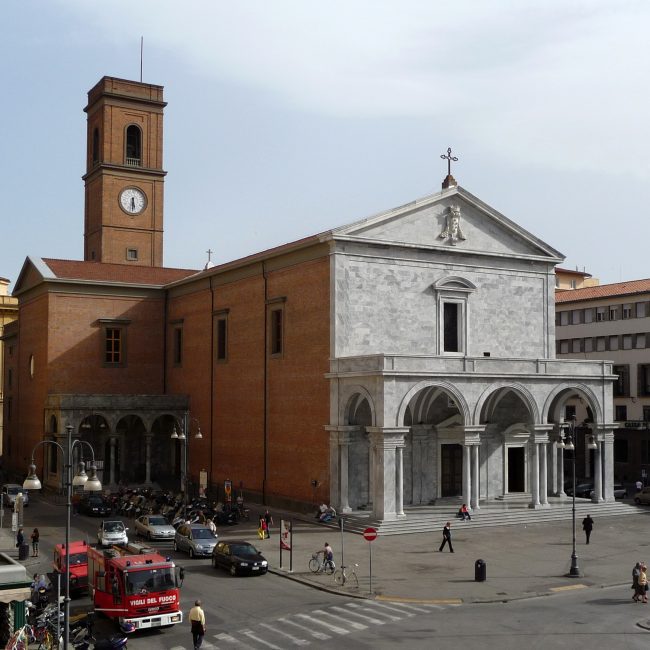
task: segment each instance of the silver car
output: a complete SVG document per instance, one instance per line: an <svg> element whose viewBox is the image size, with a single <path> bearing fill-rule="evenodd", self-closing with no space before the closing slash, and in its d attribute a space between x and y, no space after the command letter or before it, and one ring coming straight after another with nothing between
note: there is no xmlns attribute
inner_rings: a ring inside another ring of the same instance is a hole
<svg viewBox="0 0 650 650"><path fill-rule="evenodd" d="M191 558L204 556L210 557L217 542L217 535L213 533L209 527L198 524L181 524L175 532L174 545L174 550L187 552Z"/></svg>
<svg viewBox="0 0 650 650"><path fill-rule="evenodd" d="M167 521L163 515L144 515L135 520L135 527L136 533L144 537L149 540L158 539L173 539L175 535L176 531Z"/></svg>
<svg viewBox="0 0 650 650"><path fill-rule="evenodd" d="M5 506L14 507L16 498L21 492L23 496L23 505L28 507L29 499L28 491L23 488L22 485L16 484L4 484L2 488L3 502Z"/></svg>
<svg viewBox="0 0 650 650"><path fill-rule="evenodd" d="M97 537L98 545L101 546L124 545L128 544L128 538L127 533L128 529L121 520L106 520L101 522L98 530Z"/></svg>

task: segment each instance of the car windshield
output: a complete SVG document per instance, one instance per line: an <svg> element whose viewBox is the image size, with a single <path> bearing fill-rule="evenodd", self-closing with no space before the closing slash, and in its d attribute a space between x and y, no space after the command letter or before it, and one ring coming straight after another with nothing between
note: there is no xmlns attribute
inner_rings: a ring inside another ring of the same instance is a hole
<svg viewBox="0 0 650 650"><path fill-rule="evenodd" d="M104 532L113 533L120 533L124 531L124 523L116 521L114 522L105 522L103 526Z"/></svg>
<svg viewBox="0 0 650 650"><path fill-rule="evenodd" d="M70 555L70 564L72 565L87 564L87 553L74 553Z"/></svg>
<svg viewBox="0 0 650 650"><path fill-rule="evenodd" d="M175 588L176 584L175 575L172 568L165 568L161 569L150 569L125 572L126 595L130 595L168 590Z"/></svg>
<svg viewBox="0 0 650 650"><path fill-rule="evenodd" d="M87 498L87 502L90 506L97 507L103 505L104 501L100 498L89 498L88 500Z"/></svg>
<svg viewBox="0 0 650 650"><path fill-rule="evenodd" d="M149 517L148 521L149 525L156 526L160 526L167 525L167 522L164 517L160 516L161 517Z"/></svg>
<svg viewBox="0 0 650 650"><path fill-rule="evenodd" d="M7 493L11 495L16 495L23 491L22 489L17 486L11 486L7 488Z"/></svg>
<svg viewBox="0 0 650 650"><path fill-rule="evenodd" d="M231 551L233 555L245 557L257 555L257 551L252 545L246 544L240 544L231 546Z"/></svg>
<svg viewBox="0 0 650 650"><path fill-rule="evenodd" d="M215 536L210 529L192 529L192 535L193 539L215 539Z"/></svg>

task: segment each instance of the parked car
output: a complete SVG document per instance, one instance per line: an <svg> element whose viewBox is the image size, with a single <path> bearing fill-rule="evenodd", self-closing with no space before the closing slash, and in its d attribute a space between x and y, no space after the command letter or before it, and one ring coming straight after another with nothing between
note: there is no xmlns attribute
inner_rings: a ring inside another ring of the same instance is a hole
<svg viewBox="0 0 650 650"><path fill-rule="evenodd" d="M615 498L621 498L619 499L627 498L628 494L626 488L621 484L616 483L613 490ZM593 497L594 493L593 489L588 496Z"/></svg>
<svg viewBox="0 0 650 650"><path fill-rule="evenodd" d="M214 548L212 555L212 566L216 568L220 567L229 571L233 576L243 574L253 575L266 573L268 569L268 562L258 550L251 544L245 541L220 541Z"/></svg>
<svg viewBox="0 0 650 650"><path fill-rule="evenodd" d="M98 546L124 545L128 544L127 529L121 520L103 520L100 525L97 534Z"/></svg>
<svg viewBox="0 0 650 650"><path fill-rule="evenodd" d="M150 540L157 539L170 539L174 538L176 531L167 521L163 515L144 515L135 520L135 529L137 533Z"/></svg>
<svg viewBox="0 0 650 650"><path fill-rule="evenodd" d="M105 516L110 515L112 510L110 504L104 500L100 495L86 495L78 502L78 509L80 513L92 516Z"/></svg>
<svg viewBox="0 0 650 650"><path fill-rule="evenodd" d="M576 498L589 498L594 489L594 485L593 482L582 482L580 483L576 483ZM569 484L565 489L566 494L569 496L573 496L573 485Z"/></svg>
<svg viewBox="0 0 650 650"><path fill-rule="evenodd" d="M16 496L21 492L23 496L23 506L29 506L29 498L28 491L23 488L22 485L16 484L4 484L2 488L3 502L5 506L14 507Z"/></svg>
<svg viewBox="0 0 650 650"><path fill-rule="evenodd" d="M176 530L174 540L174 549L188 553L191 558L205 556L203 557L210 557L217 542L217 535L213 533L209 527L198 524L182 524Z"/></svg>
<svg viewBox="0 0 650 650"><path fill-rule="evenodd" d="M650 504L650 487L645 487L634 495L634 502L638 505L646 505Z"/></svg>

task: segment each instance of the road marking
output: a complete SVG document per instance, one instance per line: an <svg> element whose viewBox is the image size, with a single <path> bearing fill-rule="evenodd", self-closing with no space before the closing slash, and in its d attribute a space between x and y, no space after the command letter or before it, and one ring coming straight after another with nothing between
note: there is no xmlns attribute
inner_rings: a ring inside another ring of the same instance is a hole
<svg viewBox="0 0 650 650"><path fill-rule="evenodd" d="M335 622L340 622L345 623L351 626L357 630L363 630L368 629L368 626L340 616L321 609L322 610L313 610L312 613L330 617L335 619Z"/></svg>
<svg viewBox="0 0 650 650"><path fill-rule="evenodd" d="M275 633L281 634L291 640L294 645L304 646L305 645L310 645L310 642L304 639L298 638L280 629L274 627L266 623L260 623L259 625L268 629Z"/></svg>
<svg viewBox="0 0 650 650"><path fill-rule="evenodd" d="M397 612L407 617L414 617L415 615L414 613L401 609L373 601L367 601L368 605L373 607L371 608L379 608L386 609ZM361 607L361 605L355 604L356 607Z"/></svg>
<svg viewBox="0 0 650 650"><path fill-rule="evenodd" d="M341 635L350 633L345 629L331 624L321 620L302 613L299 613L295 615L298 617L325 627L329 630Z"/></svg>
<svg viewBox="0 0 650 650"><path fill-rule="evenodd" d="M460 605L463 603L462 599L427 599L405 598L394 596L384 596L380 595L375 598L382 601L388 601L394 604L400 604L413 603L423 605Z"/></svg>
<svg viewBox="0 0 650 650"><path fill-rule="evenodd" d="M333 606L331 609L345 613L349 615L357 616L358 617L377 625L382 625L387 621L385 621L353 611L351 612L341 607ZM358 605L350 604L351 607L358 607Z"/></svg>
<svg viewBox="0 0 650 650"><path fill-rule="evenodd" d="M260 643L274 650L281 650L283 649L265 640L258 634L249 629L240 630L240 634L241 634L251 639L256 643Z"/></svg>
<svg viewBox="0 0 650 650"><path fill-rule="evenodd" d="M278 618L277 620L283 623L295 626L312 636L320 640L327 640L332 638L332 637L324 633L317 631L285 618Z"/></svg>
<svg viewBox="0 0 650 650"><path fill-rule="evenodd" d="M565 585L562 587L550 587L552 588L548 591L570 591L574 589L588 589L587 585Z"/></svg>
<svg viewBox="0 0 650 650"><path fill-rule="evenodd" d="M402 616L397 616L380 610L375 607L370 607L363 605L358 604L354 604L354 606L365 611L371 612L376 615L384 617L391 621L399 621L406 617L411 617L416 615L409 612L397 610Z"/></svg>
<svg viewBox="0 0 650 650"><path fill-rule="evenodd" d="M239 640L232 636L226 633L221 633L213 636L215 638L231 643L241 644L241 647L247 650L255 650L250 646L245 644Z"/></svg>

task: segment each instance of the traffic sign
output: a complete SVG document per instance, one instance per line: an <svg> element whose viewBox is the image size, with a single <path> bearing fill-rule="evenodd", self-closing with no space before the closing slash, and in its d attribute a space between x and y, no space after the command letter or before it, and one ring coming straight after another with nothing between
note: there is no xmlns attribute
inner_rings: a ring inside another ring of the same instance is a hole
<svg viewBox="0 0 650 650"><path fill-rule="evenodd" d="M370 542L376 539L378 534L376 529L371 527L367 527L363 532L363 536L365 540Z"/></svg>

